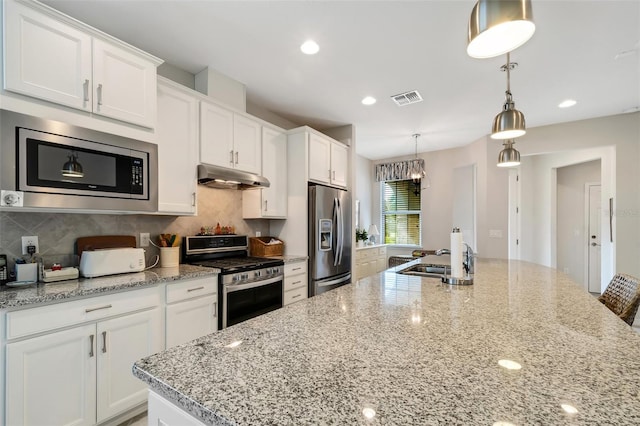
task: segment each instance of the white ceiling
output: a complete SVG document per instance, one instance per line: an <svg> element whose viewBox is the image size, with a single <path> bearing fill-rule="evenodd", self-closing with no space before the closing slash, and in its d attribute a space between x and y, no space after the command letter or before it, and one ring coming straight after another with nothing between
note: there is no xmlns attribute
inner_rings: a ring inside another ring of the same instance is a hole
<svg viewBox="0 0 640 426"><path fill-rule="evenodd" d="M415 1L223 1L201 0L46 0L49 5L159 57L169 63L194 74L209 66L247 85L247 100L293 121L320 129L345 124L356 125L357 153L372 160L414 153L413 133L420 133L419 152L465 145L489 133L491 122L502 107L507 76L498 70L507 57L479 60L466 56L466 25L475 0ZM511 61L520 64L511 74L511 87L516 107L524 113L529 127L617 114L640 106L640 1L533 0L533 13L537 28L532 40L511 54ZM425 101L398 108L389 97L410 90L418 90ZM302 55L298 46L310 37L321 46L317 56ZM557 109L557 104L568 97L579 101L570 109ZM377 97L378 102L368 108L359 103L366 95ZM632 51L617 59L617 53ZM517 143L526 143L526 134Z"/></svg>

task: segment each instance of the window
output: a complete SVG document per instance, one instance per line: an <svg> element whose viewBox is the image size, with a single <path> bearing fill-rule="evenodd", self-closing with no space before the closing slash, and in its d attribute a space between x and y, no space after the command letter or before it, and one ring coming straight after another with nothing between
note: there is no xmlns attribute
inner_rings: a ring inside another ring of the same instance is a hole
<svg viewBox="0 0 640 426"><path fill-rule="evenodd" d="M381 211L382 216L381 221L383 229L384 243L388 244L411 245L421 246L421 197L420 192L415 193L412 180L400 180L398 181L387 181L381 182L381 198L382 202Z"/></svg>

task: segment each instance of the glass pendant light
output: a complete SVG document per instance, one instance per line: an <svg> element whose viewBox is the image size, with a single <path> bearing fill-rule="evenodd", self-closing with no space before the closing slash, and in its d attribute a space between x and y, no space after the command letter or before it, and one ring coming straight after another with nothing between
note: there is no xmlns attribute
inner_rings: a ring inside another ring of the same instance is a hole
<svg viewBox="0 0 640 426"><path fill-rule="evenodd" d="M522 45L531 38L535 31L535 25L533 21L532 7L530 0L479 0L473 8L468 25L468 41L467 52L469 56L476 58L491 58L511 51Z"/></svg>
<svg viewBox="0 0 640 426"><path fill-rule="evenodd" d="M526 131L525 119L523 113L515 109L515 104L513 101L510 89L510 70L516 67L517 63L510 63L510 54L507 52L507 63L501 67L501 71L506 71L507 75L507 82L506 99L503 107L503 111L494 118L491 135L491 139L512 139L524 135Z"/></svg>
<svg viewBox="0 0 640 426"><path fill-rule="evenodd" d="M81 178L84 176L82 165L77 161L78 157L77 153L72 152L68 157L68 161L64 163L61 171L62 175L66 177Z"/></svg>
<svg viewBox="0 0 640 426"><path fill-rule="evenodd" d="M512 139L508 139L510 140L505 140L503 144L505 148L499 153L497 167L511 167L516 166L520 164L520 154L512 145L516 142Z"/></svg>
<svg viewBox="0 0 640 426"><path fill-rule="evenodd" d="M426 172L423 167L422 163L418 160L417 144L418 138L421 134L413 134L412 136L415 140L415 158L412 162L412 165L410 171L410 177L414 185L414 194L418 195L420 192L422 184L422 180L426 178ZM426 186L429 187L430 185Z"/></svg>

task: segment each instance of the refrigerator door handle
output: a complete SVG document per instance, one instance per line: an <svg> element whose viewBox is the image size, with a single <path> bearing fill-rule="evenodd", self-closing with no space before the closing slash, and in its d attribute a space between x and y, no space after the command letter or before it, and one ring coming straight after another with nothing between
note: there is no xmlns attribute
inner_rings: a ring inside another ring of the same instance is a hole
<svg viewBox="0 0 640 426"><path fill-rule="evenodd" d="M332 238L335 236L335 243L333 249L334 260L333 267L337 266L339 263L339 229L337 225L339 216L339 208L338 199L334 197L333 210L333 220L332 227L334 231Z"/></svg>
<svg viewBox="0 0 640 426"><path fill-rule="evenodd" d="M338 201L338 212L339 244L339 248L338 265L342 264L342 257L344 245L344 221L342 208L339 198Z"/></svg>

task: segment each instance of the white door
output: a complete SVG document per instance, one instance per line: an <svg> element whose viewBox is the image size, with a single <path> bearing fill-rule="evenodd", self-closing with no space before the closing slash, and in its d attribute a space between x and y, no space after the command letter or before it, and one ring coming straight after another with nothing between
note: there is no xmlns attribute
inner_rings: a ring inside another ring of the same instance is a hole
<svg viewBox="0 0 640 426"><path fill-rule="evenodd" d="M262 144L263 148L262 171L263 175L270 181L270 187L262 189L262 197L264 217L286 217L287 213L287 146L287 141L286 134L269 128L263 128L262 133Z"/></svg>
<svg viewBox="0 0 640 426"><path fill-rule="evenodd" d="M167 349L172 347L214 332L217 330L217 296L203 297L168 305L166 309L166 343Z"/></svg>
<svg viewBox="0 0 640 426"><path fill-rule="evenodd" d="M143 59L129 52L94 38L93 43L93 109L95 113L120 120L151 128L155 127L156 121L156 107L157 103L156 92L156 66L151 62Z"/></svg>
<svg viewBox="0 0 640 426"><path fill-rule="evenodd" d="M96 326L92 324L8 344L6 348L6 419L8 425L94 425L96 418Z"/></svg>
<svg viewBox="0 0 640 426"><path fill-rule="evenodd" d="M216 105L204 102L200 102L200 162L229 168L233 168L234 164L233 129L233 112Z"/></svg>
<svg viewBox="0 0 640 426"><path fill-rule="evenodd" d="M5 89L79 109L91 110L91 37L56 20L13 1L5 1Z"/></svg>
<svg viewBox="0 0 640 426"><path fill-rule="evenodd" d="M241 170L257 174L261 174L261 164L262 160L261 151L261 125L257 122L241 115L234 114L233 140L234 142L234 167Z"/></svg>
<svg viewBox="0 0 640 426"><path fill-rule="evenodd" d="M131 370L135 361L162 350L161 323L160 307L153 309L97 323L97 348L97 421L100 422L106 419L146 401L147 393L147 386L133 375Z"/></svg>
<svg viewBox="0 0 640 426"><path fill-rule="evenodd" d="M158 122L156 128L158 151L158 212L169 213L196 214L196 173L198 161L198 100L190 95L162 83L158 84Z"/></svg>
<svg viewBox="0 0 640 426"><path fill-rule="evenodd" d="M601 237L600 233L601 219L601 186L599 185L589 185L589 205L588 238L588 292L602 293L601 282Z"/></svg>
<svg viewBox="0 0 640 426"><path fill-rule="evenodd" d="M308 163L309 171L309 179L312 180L323 183L330 183L331 163L331 142L328 140L314 134L309 134L309 141Z"/></svg>
<svg viewBox="0 0 640 426"><path fill-rule="evenodd" d="M331 183L334 185L346 188L347 184L348 158L348 149L345 145L338 143L331 143L331 167L332 171L331 178Z"/></svg>

